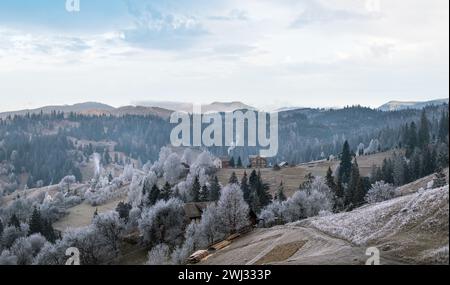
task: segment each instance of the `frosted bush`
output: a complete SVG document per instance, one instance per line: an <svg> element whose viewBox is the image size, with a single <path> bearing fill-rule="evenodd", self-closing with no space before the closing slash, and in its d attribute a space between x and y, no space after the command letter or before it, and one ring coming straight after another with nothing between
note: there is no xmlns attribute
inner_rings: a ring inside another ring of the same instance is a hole
<svg viewBox="0 0 450 285"><path fill-rule="evenodd" d="M386 183L383 181L376 181L369 190L365 197L365 200L370 204L384 201L389 200L395 197L395 188L393 185Z"/></svg>

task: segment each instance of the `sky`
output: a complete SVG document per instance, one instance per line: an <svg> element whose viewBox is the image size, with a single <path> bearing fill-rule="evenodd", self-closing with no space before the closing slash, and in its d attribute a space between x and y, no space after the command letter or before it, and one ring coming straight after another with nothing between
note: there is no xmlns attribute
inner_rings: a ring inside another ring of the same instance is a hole
<svg viewBox="0 0 450 285"><path fill-rule="evenodd" d="M337 107L357 104L376 107L390 100L423 101L449 97L449 1L439 0L217 0L79 0L79 11L66 10L66 0L0 0L0 112L57 104L70 104L88 101L102 102L116 107L144 101L176 101L202 103L217 101L239 101L264 109L284 107Z"/></svg>

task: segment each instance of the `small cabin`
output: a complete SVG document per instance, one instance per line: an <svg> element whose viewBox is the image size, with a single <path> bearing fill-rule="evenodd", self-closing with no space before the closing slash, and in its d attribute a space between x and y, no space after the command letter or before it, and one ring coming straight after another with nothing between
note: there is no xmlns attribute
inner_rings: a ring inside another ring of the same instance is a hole
<svg viewBox="0 0 450 285"><path fill-rule="evenodd" d="M192 202L190 203L185 203L184 206L185 215L187 219L187 223L191 223L193 221L197 223L200 222L204 210L211 204L215 202Z"/></svg>
<svg viewBox="0 0 450 285"><path fill-rule="evenodd" d="M267 158L259 155L251 155L250 157L249 155L250 164L252 168L267 168L268 163L267 162Z"/></svg>
<svg viewBox="0 0 450 285"><path fill-rule="evenodd" d="M230 158L226 157L220 157L214 161L215 167L219 169L223 169L230 168Z"/></svg>

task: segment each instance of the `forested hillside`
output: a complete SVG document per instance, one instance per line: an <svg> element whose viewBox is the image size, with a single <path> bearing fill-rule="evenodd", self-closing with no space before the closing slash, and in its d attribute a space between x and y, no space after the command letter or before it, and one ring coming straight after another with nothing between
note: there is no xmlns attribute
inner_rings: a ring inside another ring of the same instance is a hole
<svg viewBox="0 0 450 285"><path fill-rule="evenodd" d="M113 145L112 151L123 153L129 159L137 160L141 165L156 160L161 147L169 144L170 131L174 126L166 119L151 115L122 115L124 116L68 114L54 112L28 115L0 118L0 175L4 190L10 192L20 185L19 177L25 175L28 188L58 183L65 175L74 175L79 182L83 179L80 169L80 164L85 163L94 152L99 153L106 163L119 162L108 153L112 150L90 144L74 145L74 141L109 142ZM422 110L405 110L390 112L385 112L359 106L354 106L341 109L299 109L286 111L279 113L279 154L270 160L273 164L282 161L287 161L292 164L327 158L331 155L336 156L341 152L344 141L348 141L350 147L353 151L371 153L401 147L407 144L405 134L409 128L415 128L420 122ZM427 119L427 127L431 141L435 141L446 130L441 130L448 112L448 105L426 107L424 111ZM243 165L248 165L248 156L258 152L258 147L236 147L229 154L229 146L210 148L211 153L217 156L231 155L236 162L241 158ZM408 156L414 156L414 151L410 149Z"/></svg>

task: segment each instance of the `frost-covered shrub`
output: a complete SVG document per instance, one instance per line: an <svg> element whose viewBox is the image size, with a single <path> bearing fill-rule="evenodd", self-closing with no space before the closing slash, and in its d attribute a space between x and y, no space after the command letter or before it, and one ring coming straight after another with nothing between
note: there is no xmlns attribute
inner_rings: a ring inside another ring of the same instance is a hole
<svg viewBox="0 0 450 285"><path fill-rule="evenodd" d="M67 196L69 197L65 197L64 202L63 201L64 205L65 208L69 208L73 207L82 203L82 198L78 196Z"/></svg>
<svg viewBox="0 0 450 285"><path fill-rule="evenodd" d="M93 206L96 206L104 204L111 200L118 198L125 194L126 190L125 188L120 188L115 184L111 184L102 188L94 190L93 189L86 191L84 197L89 204Z"/></svg>
<svg viewBox="0 0 450 285"><path fill-rule="evenodd" d="M333 203L333 195L323 179L324 178L316 177L310 185L305 189L298 191L289 199L285 202L286 210L283 218L288 222L291 222L310 217L317 216L322 211L332 211Z"/></svg>
<svg viewBox="0 0 450 285"><path fill-rule="evenodd" d="M45 245L47 241L46 238L39 233L35 233L37 234L33 234L28 237L29 242L30 242L33 254L33 256L36 256L44 246Z"/></svg>
<svg viewBox="0 0 450 285"><path fill-rule="evenodd" d="M274 202L270 204L261 211L259 215L259 219L261 220L261 226L266 227L271 227L285 222L284 216L286 211L286 203L277 201L274 201Z"/></svg>
<svg viewBox="0 0 450 285"><path fill-rule="evenodd" d="M372 185L365 197L365 199L368 203L372 204L373 203L383 202L384 201L389 200L395 197L395 188L393 185L386 183L383 181L378 181L373 184Z"/></svg>
<svg viewBox="0 0 450 285"><path fill-rule="evenodd" d="M66 209L75 205L81 203L81 199L77 196L64 197L63 195L57 195L52 199L49 195L45 198L43 203L41 204L39 208L42 218L51 222L54 222L58 220L62 217L67 213ZM70 201L67 205L65 201Z"/></svg>
<svg viewBox="0 0 450 285"><path fill-rule="evenodd" d="M321 213L331 212L333 208L333 203L334 197L330 189L322 178L316 177L306 188L298 191L290 198L286 201L282 202L274 202L262 210L259 216L263 221L263 226L269 227L279 223L292 222L310 217L317 216Z"/></svg>

